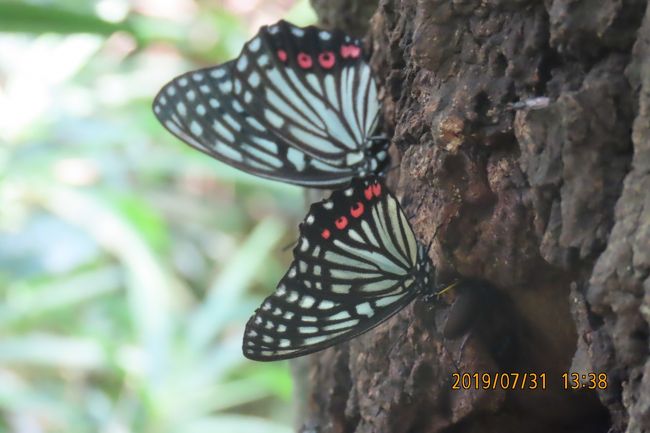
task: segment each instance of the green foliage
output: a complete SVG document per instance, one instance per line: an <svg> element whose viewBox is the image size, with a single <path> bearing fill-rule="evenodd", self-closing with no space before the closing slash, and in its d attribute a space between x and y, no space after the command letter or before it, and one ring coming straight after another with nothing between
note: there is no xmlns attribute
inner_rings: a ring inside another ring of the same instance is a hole
<svg viewBox="0 0 650 433"><path fill-rule="evenodd" d="M0 2L0 140L0 431L85 432L291 432L291 380L286 363L253 363L244 359L240 348L244 324L262 298L273 290L291 256L281 248L296 237L295 222L304 214L300 189L257 179L214 161L180 143L156 122L149 108L156 89L175 75L195 67L217 63L236 55L244 41L256 30L245 25L255 13L264 13L264 1L245 16L215 7L213 2L179 1L179 19L165 18L127 8L122 18L110 21L99 12L101 4L124 4L115 0L92 2L61 0L45 2ZM283 15L302 25L314 19L304 0ZM189 31L198 27L211 37Z"/></svg>

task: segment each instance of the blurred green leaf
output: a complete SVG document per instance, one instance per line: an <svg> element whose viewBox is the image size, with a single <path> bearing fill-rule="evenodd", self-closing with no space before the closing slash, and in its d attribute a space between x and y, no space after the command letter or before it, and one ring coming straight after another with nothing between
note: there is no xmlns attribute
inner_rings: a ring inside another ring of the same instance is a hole
<svg viewBox="0 0 650 433"><path fill-rule="evenodd" d="M49 279L36 285L35 290L28 290L28 283L22 283L14 284L4 306L0 310L0 328L10 327L13 322L51 313L53 310L78 307L82 303L92 301L108 293L112 293L119 289L122 278L121 270L116 266L105 266L98 269L93 269L72 275L68 275L58 280Z"/></svg>
<svg viewBox="0 0 650 433"><path fill-rule="evenodd" d="M200 348L208 344L231 318L231 313L234 307L254 277L256 271L268 257L274 247L282 237L284 230L282 225L276 219L268 218L261 221L250 234L248 238L226 265L224 269L211 286L207 300L197 311L191 321L189 328L190 345Z"/></svg>
<svg viewBox="0 0 650 433"><path fill-rule="evenodd" d="M97 16L86 13L73 11L58 7L52 4L38 4L10 0L0 3L0 32L25 32L39 34L48 32L68 34L79 33L89 33L107 36L118 31L132 32L131 26L126 23L114 23L103 20Z"/></svg>

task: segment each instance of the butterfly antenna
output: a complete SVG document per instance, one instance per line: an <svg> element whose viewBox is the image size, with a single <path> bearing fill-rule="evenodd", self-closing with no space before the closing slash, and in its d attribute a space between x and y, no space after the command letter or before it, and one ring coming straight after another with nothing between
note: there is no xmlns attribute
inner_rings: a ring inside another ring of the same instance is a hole
<svg viewBox="0 0 650 433"><path fill-rule="evenodd" d="M451 290L455 288L459 283L459 280L455 280L454 282L448 285L435 293L436 296L439 297Z"/></svg>

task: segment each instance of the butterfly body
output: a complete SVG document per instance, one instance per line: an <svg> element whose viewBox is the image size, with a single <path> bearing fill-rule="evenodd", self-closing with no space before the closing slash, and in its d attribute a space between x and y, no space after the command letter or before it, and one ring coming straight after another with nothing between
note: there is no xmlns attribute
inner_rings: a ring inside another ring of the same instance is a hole
<svg viewBox="0 0 650 433"><path fill-rule="evenodd" d="M221 161L255 175L298 185L320 188L335 188L346 184L353 178L382 172L388 163L387 140L374 138L379 122L379 104L376 85L359 40L337 31L325 31L312 26L301 28L282 21L263 28L246 44L238 58L218 66L190 72L176 78L162 88L153 104L154 114L168 130L191 146Z"/></svg>
<svg viewBox="0 0 650 433"><path fill-rule="evenodd" d="M329 199L312 205L306 218L300 226L300 237L293 251L294 260L273 294L266 299L247 323L243 346L244 355L252 359L264 361L291 358L320 350L368 331L398 312L420 294L430 288L432 266L426 249L416 241L413 231L397 200L375 176L353 180L349 187L334 192Z"/></svg>

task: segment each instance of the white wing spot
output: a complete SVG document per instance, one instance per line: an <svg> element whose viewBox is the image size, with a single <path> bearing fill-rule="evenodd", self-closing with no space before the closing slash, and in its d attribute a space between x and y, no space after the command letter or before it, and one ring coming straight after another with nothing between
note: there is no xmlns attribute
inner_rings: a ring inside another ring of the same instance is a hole
<svg viewBox="0 0 650 433"><path fill-rule="evenodd" d="M220 69L216 69L210 72L210 75L214 78L218 79L223 77L226 75L226 71L224 69L218 68Z"/></svg>
<svg viewBox="0 0 650 433"><path fill-rule="evenodd" d="M358 324L359 320L357 319L354 319L334 324L323 327L323 329L327 331L340 329L349 328Z"/></svg>
<svg viewBox="0 0 650 433"><path fill-rule="evenodd" d="M247 91L245 91L244 96L244 100L247 104L251 102L252 100L252 96L251 92Z"/></svg>
<svg viewBox="0 0 650 433"><path fill-rule="evenodd" d="M264 113L265 117L274 127L279 128L283 126L284 122L284 120L279 116L272 111L265 108Z"/></svg>
<svg viewBox="0 0 650 433"><path fill-rule="evenodd" d="M272 314L275 316L280 316L282 314L282 310L280 308L276 307L273 311Z"/></svg>
<svg viewBox="0 0 650 433"><path fill-rule="evenodd" d="M307 239L306 238L302 238L300 246L300 251L305 252L309 247L309 243Z"/></svg>
<svg viewBox="0 0 650 433"><path fill-rule="evenodd" d="M240 113L244 112L244 110L240 103L236 100L232 102L232 105L236 112Z"/></svg>
<svg viewBox="0 0 650 433"><path fill-rule="evenodd" d="M230 81L225 81L219 84L219 88L222 92L226 93L230 93L232 90L232 82Z"/></svg>
<svg viewBox="0 0 650 433"><path fill-rule="evenodd" d="M263 54L259 56L257 61L259 66L265 66L268 64L269 60L269 59L268 55L264 54Z"/></svg>
<svg viewBox="0 0 650 433"><path fill-rule="evenodd" d="M291 291L288 296L286 300L287 302L292 303L293 303L299 299L299 294L295 291Z"/></svg>
<svg viewBox="0 0 650 433"><path fill-rule="evenodd" d="M320 32L319 33L319 38L322 40L330 40L331 38L331 33L330 33L326 31L322 31Z"/></svg>
<svg viewBox="0 0 650 433"><path fill-rule="evenodd" d="M247 334L248 337L255 337L259 334L254 330L250 330Z"/></svg>
<svg viewBox="0 0 650 433"><path fill-rule="evenodd" d="M278 332L282 333L286 331L287 327L285 325L281 324L280 324L277 329ZM282 340L285 341L287 340Z"/></svg>
<svg viewBox="0 0 650 433"><path fill-rule="evenodd" d="M273 329L275 326L273 322L269 321L268 320L265 324L265 328L268 329Z"/></svg>
<svg viewBox="0 0 650 433"><path fill-rule="evenodd" d="M196 110L199 115L204 116L206 113L206 109L204 105L200 104L198 106L197 104Z"/></svg>
<svg viewBox="0 0 650 433"><path fill-rule="evenodd" d="M289 271L288 273L288 277L290 278L294 278L296 275L296 270L295 266L292 266Z"/></svg>
<svg viewBox="0 0 650 433"><path fill-rule="evenodd" d="M167 89L167 94L170 96L174 96L176 93L176 89L175 87L170 85Z"/></svg>
<svg viewBox="0 0 650 433"><path fill-rule="evenodd" d="M235 90L235 94L240 94L242 89L241 81L238 79L236 79L234 85Z"/></svg>
<svg viewBox="0 0 650 433"><path fill-rule="evenodd" d="M302 316L301 315L302 321L307 322L317 322L317 317L313 316Z"/></svg>
<svg viewBox="0 0 650 433"><path fill-rule="evenodd" d="M329 317L330 320L341 320L348 319L351 317L349 313L346 311L344 310L334 315Z"/></svg>
<svg viewBox="0 0 650 433"><path fill-rule="evenodd" d="M265 129L262 124L260 124L255 118L248 116L250 117L246 117L246 121L252 126L256 129L260 131L265 131Z"/></svg>
<svg viewBox="0 0 650 433"><path fill-rule="evenodd" d="M286 339L281 339L279 343L279 347L285 348L283 347L289 347L290 345L290 340Z"/></svg>
<svg viewBox="0 0 650 433"><path fill-rule="evenodd" d="M204 76L202 73L195 72L192 76L193 79L198 82L203 80Z"/></svg>
<svg viewBox="0 0 650 433"><path fill-rule="evenodd" d="M198 136L202 135L203 131L203 129L201 125L196 121L192 121L190 125L190 130L194 135L198 135Z"/></svg>
<svg viewBox="0 0 650 433"><path fill-rule="evenodd" d="M188 100L190 101L194 101L196 97L195 91L191 90L189 91L188 91L186 95Z"/></svg>
<svg viewBox="0 0 650 433"><path fill-rule="evenodd" d="M177 105L177 112L182 116L186 116L187 111L186 108L185 104L182 102L178 102Z"/></svg>
<svg viewBox="0 0 650 433"><path fill-rule="evenodd" d="M280 30L278 26L277 25L273 25L268 28L269 33L272 34L277 34Z"/></svg>
<svg viewBox="0 0 650 433"><path fill-rule="evenodd" d="M287 320L291 320L293 318L294 314L293 312L289 311L288 311L284 313L283 318Z"/></svg>
<svg viewBox="0 0 650 433"><path fill-rule="evenodd" d="M318 308L319 309L324 310L333 308L335 306L334 302L333 302L329 300L323 300L319 303Z"/></svg>
<svg viewBox="0 0 650 433"><path fill-rule="evenodd" d="M372 308L368 302L363 302L365 303L359 304L355 308L358 315L364 315L370 317L374 315L374 312Z"/></svg>
<svg viewBox="0 0 650 433"><path fill-rule="evenodd" d="M306 223L310 225L315 221L315 217L314 216L310 214L306 219Z"/></svg>
<svg viewBox="0 0 650 433"><path fill-rule="evenodd" d="M348 197L352 195L354 191L354 189L353 188L349 188L344 191L345 196L349 196Z"/></svg>
<svg viewBox="0 0 650 433"><path fill-rule="evenodd" d="M298 171L303 171L306 165L304 153L291 147L287 150L287 159L295 166Z"/></svg>
<svg viewBox="0 0 650 433"><path fill-rule="evenodd" d="M301 273L306 273L307 271L307 263L303 261L299 261L299 269Z"/></svg>
<svg viewBox="0 0 650 433"><path fill-rule="evenodd" d="M260 316L256 316L254 320L255 323L257 324L261 324L262 322L262 318Z"/></svg>
<svg viewBox="0 0 650 433"><path fill-rule="evenodd" d="M210 87L208 85L204 84L200 86L199 89L202 93L206 93L206 94L210 92Z"/></svg>
<svg viewBox="0 0 650 433"><path fill-rule="evenodd" d="M254 52L258 51L261 46L261 41L259 37L256 37L249 43L248 48L253 52Z"/></svg>
<svg viewBox="0 0 650 433"><path fill-rule="evenodd" d="M237 69L241 72L242 72L247 68L248 64L248 59L246 55L244 54L242 54L237 62Z"/></svg>
<svg viewBox="0 0 650 433"><path fill-rule="evenodd" d="M255 71L254 71L249 75L248 80L249 84L253 87L257 87L260 83L261 79L259 74Z"/></svg>
<svg viewBox="0 0 650 433"><path fill-rule="evenodd" d="M214 98L211 98L209 101L210 106L215 109L220 107L220 104L218 100Z"/></svg>
<svg viewBox="0 0 650 433"><path fill-rule="evenodd" d="M293 34L298 37L302 37L304 34L305 33L303 29L295 27L294 26L291 30L292 34Z"/></svg>
<svg viewBox="0 0 650 433"><path fill-rule="evenodd" d="M267 343L271 343L275 340L273 338L267 335L264 335L262 338L263 341Z"/></svg>
<svg viewBox="0 0 650 433"><path fill-rule="evenodd" d="M286 293L286 287L284 284L280 284L277 288L276 291L276 295L279 296L284 296Z"/></svg>
<svg viewBox="0 0 650 433"><path fill-rule="evenodd" d="M263 310L267 311L271 309L271 303L267 301L262 305L262 310Z"/></svg>
<svg viewBox="0 0 650 433"><path fill-rule="evenodd" d="M161 96L160 96L159 100L158 100L161 105L166 105L167 101L166 97L163 95Z"/></svg>
<svg viewBox="0 0 650 433"><path fill-rule="evenodd" d="M178 80L178 84L182 87L183 87L187 86L188 82L187 78L184 77Z"/></svg>
<svg viewBox="0 0 650 433"><path fill-rule="evenodd" d="M323 202L323 208L326 208L324 209L329 210L333 208L333 202L328 200L328 201Z"/></svg>
<svg viewBox="0 0 650 433"><path fill-rule="evenodd" d="M315 333L318 331L318 327L308 326L302 327L302 326L298 328L300 333L303 334L308 334Z"/></svg>
<svg viewBox="0 0 650 433"><path fill-rule="evenodd" d="M299 305L304 308L311 308L314 304L316 302L315 298L311 296L305 295L300 301Z"/></svg>

